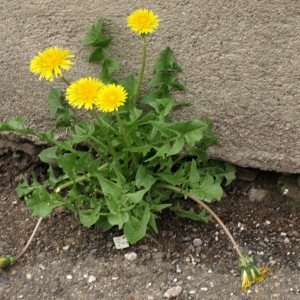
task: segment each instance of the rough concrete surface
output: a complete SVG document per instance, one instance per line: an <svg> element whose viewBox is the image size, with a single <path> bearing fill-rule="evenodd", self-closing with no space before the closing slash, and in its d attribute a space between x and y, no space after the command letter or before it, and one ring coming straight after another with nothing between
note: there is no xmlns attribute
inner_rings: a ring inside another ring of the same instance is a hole
<svg viewBox="0 0 300 300"><path fill-rule="evenodd" d="M79 45L81 41L94 22L102 15L106 20L105 31L107 35L115 38L110 54L120 61L122 69L119 73L121 79L131 73L137 74L141 47L139 37L126 27L126 16L139 8L149 8L159 15L161 22L158 30L150 36L148 41L149 57L146 71L149 77L154 59L166 46L170 46L174 52L178 63L184 70L179 79L187 88L187 92L178 95L178 101L189 101L193 104L174 116L179 119L210 117L214 122L214 128L220 144L211 149L210 156L242 166L285 172L300 173L300 90L299 86L300 54L300 0L240 1L214 1L194 0L174 1L116 0L112 1L82 0L33 0L15 1L1 0L0 5L0 96L0 121L6 121L13 117L24 115L29 115L28 125L41 129L48 128L52 123L48 115L45 101L49 90L54 85L40 80L29 72L29 60L39 52L50 46L68 47L76 55L75 66L65 75L70 81L87 76L98 76L98 65L86 63L86 57L90 50ZM64 86L57 80L54 84L58 88Z"/></svg>

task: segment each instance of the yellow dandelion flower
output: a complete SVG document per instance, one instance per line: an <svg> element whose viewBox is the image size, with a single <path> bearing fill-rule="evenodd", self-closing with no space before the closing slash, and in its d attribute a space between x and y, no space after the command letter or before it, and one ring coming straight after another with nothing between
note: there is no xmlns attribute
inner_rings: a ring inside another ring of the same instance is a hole
<svg viewBox="0 0 300 300"><path fill-rule="evenodd" d="M123 86L114 84L108 84L102 89L96 102L96 105L99 109L100 110L104 112L110 112L117 111L121 105L122 107L126 101L127 95L128 94L126 90L125 90Z"/></svg>
<svg viewBox="0 0 300 300"><path fill-rule="evenodd" d="M72 83L66 90L66 98L68 102L71 106L79 108L83 107L87 110L91 110L97 99L101 90L105 85L99 80L95 78L88 77L86 78L82 78Z"/></svg>
<svg viewBox="0 0 300 300"><path fill-rule="evenodd" d="M155 12L145 9L139 9L130 14L127 19L127 23L128 27L131 27L131 29L141 35L144 34L148 34L153 32L158 26L160 20L159 20L158 16L153 13Z"/></svg>
<svg viewBox="0 0 300 300"><path fill-rule="evenodd" d="M241 269L241 274L242 290L244 291L253 284L257 282L264 281L266 280L266 277L269 272L269 268L260 268L260 269L255 265L252 257L243 257L245 258L240 258L239 262L239 266Z"/></svg>
<svg viewBox="0 0 300 300"><path fill-rule="evenodd" d="M42 52L38 52L38 56L36 56L31 60L30 65L30 71L35 74L40 74L39 79L45 78L46 80L53 81L54 77L62 77L61 69L70 70L71 66L73 62L67 59L75 57L71 55L69 49L62 49L55 47L53 48L49 48Z"/></svg>

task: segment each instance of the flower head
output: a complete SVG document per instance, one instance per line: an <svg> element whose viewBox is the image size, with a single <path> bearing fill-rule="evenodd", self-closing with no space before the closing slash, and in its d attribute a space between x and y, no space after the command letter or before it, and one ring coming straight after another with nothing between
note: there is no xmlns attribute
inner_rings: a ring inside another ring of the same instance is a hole
<svg viewBox="0 0 300 300"><path fill-rule="evenodd" d="M257 282L266 280L266 275L268 274L269 270L268 268L259 268L255 265L252 257L248 257L240 258L239 262L239 266L241 269L241 274L242 290L244 291L253 284Z"/></svg>
<svg viewBox="0 0 300 300"><path fill-rule="evenodd" d="M4 268L12 266L17 260L14 256L6 255L2 256L0 256L0 268Z"/></svg>
<svg viewBox="0 0 300 300"><path fill-rule="evenodd" d="M114 84L108 84L102 89L96 102L96 105L99 109L100 110L104 112L111 112L116 111L118 110L120 106L124 105L125 102L127 97L127 92L124 88L123 86Z"/></svg>
<svg viewBox="0 0 300 300"><path fill-rule="evenodd" d="M55 47L53 48L49 48L42 52L38 52L38 56L36 56L31 60L30 65L30 71L35 74L40 74L39 79L45 78L46 80L53 81L54 77L62 77L61 69L68 70L70 69L73 62L67 59L75 56L70 54L70 49L62 49Z"/></svg>
<svg viewBox="0 0 300 300"><path fill-rule="evenodd" d="M101 90L105 86L100 80L90 77L82 78L72 83L66 90L66 98L71 106L80 108L83 107L88 110L91 110L97 99Z"/></svg>
<svg viewBox="0 0 300 300"><path fill-rule="evenodd" d="M127 25L134 31L141 35L144 34L148 34L152 32L157 28L159 23L159 19L157 15L155 15L152 11L145 9L139 9L130 14L127 19Z"/></svg>

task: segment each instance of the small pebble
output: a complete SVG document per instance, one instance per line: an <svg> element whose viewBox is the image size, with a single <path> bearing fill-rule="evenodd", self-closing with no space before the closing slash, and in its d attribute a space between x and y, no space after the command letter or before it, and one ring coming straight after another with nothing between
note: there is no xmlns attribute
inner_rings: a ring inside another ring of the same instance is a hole
<svg viewBox="0 0 300 300"><path fill-rule="evenodd" d="M249 201L261 201L265 199L268 193L268 191L263 189L259 189L251 188L248 193Z"/></svg>
<svg viewBox="0 0 300 300"><path fill-rule="evenodd" d="M96 281L96 277L94 275L90 275L92 276L89 276L88 281L88 283L92 283Z"/></svg>
<svg viewBox="0 0 300 300"><path fill-rule="evenodd" d="M68 275L65 277L69 280L70 280L74 277L72 275Z"/></svg>
<svg viewBox="0 0 300 300"><path fill-rule="evenodd" d="M180 286L174 286L176 287L172 287L169 289L164 293L164 297L168 299L175 298L180 295L182 291L182 287Z"/></svg>
<svg viewBox="0 0 300 300"><path fill-rule="evenodd" d="M176 273L181 273L181 270L177 264L176 269Z"/></svg>
<svg viewBox="0 0 300 300"><path fill-rule="evenodd" d="M126 235L121 235L123 236L113 237L113 239L116 249L122 249L127 248L129 247L129 243L126 237L124 236Z"/></svg>
<svg viewBox="0 0 300 300"><path fill-rule="evenodd" d="M39 264L39 268L44 271L46 269L45 266L44 266L41 264Z"/></svg>
<svg viewBox="0 0 300 300"><path fill-rule="evenodd" d="M137 259L137 254L134 252L130 252L128 253L127 253L124 255L125 259L129 261L133 261Z"/></svg>
<svg viewBox="0 0 300 300"><path fill-rule="evenodd" d="M201 246L203 243L201 239L199 238L195 238L193 241L193 245L196 247Z"/></svg>
<svg viewBox="0 0 300 300"><path fill-rule="evenodd" d="M26 276L27 279L31 279L32 277L33 276L29 273L27 273Z"/></svg>
<svg viewBox="0 0 300 300"><path fill-rule="evenodd" d="M208 291L208 288L207 287L203 287L199 289L202 291Z"/></svg>
<svg viewBox="0 0 300 300"><path fill-rule="evenodd" d="M286 237L284 240L284 243L287 244L291 241L288 240L290 239Z"/></svg>
<svg viewBox="0 0 300 300"><path fill-rule="evenodd" d="M166 253L164 252L156 252L151 254L152 258L152 259L156 260L163 259L166 255Z"/></svg>

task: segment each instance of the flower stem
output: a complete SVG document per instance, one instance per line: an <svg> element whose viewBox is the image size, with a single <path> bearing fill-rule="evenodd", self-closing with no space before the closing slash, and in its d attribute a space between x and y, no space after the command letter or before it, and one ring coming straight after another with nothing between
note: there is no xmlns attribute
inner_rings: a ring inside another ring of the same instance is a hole
<svg viewBox="0 0 300 300"><path fill-rule="evenodd" d="M16 259L17 260L21 258L27 250L33 239L43 219L43 217L40 217L38 220L38 221L30 237L25 246L19 254L17 254Z"/></svg>
<svg viewBox="0 0 300 300"><path fill-rule="evenodd" d="M122 170L121 166L119 162L118 156L113 146L109 137L106 129L102 122L102 121L99 116L95 111L94 108L91 112L92 116L96 119L101 130L104 135L105 138L110 152L117 167L120 173L122 174Z"/></svg>
<svg viewBox="0 0 300 300"><path fill-rule="evenodd" d="M61 76L62 81L68 85L68 87L71 83L63 76Z"/></svg>
<svg viewBox="0 0 300 300"><path fill-rule="evenodd" d="M206 204L201 200L189 193L187 195L189 198L197 203L211 214L211 215L217 222L224 231L233 245L233 246L237 252L240 258L244 258L244 256L241 252L236 242L226 226L213 210ZM185 195L185 193L182 189L172 185L164 183L157 183L156 186L162 188L168 189L174 191L183 195Z"/></svg>
<svg viewBox="0 0 300 300"><path fill-rule="evenodd" d="M143 50L141 66L140 74L139 75L137 87L134 99L133 102L135 106L137 102L137 101L140 91L143 78L145 69L146 61L146 53L147 55L146 46L146 35L142 35L143 43Z"/></svg>

